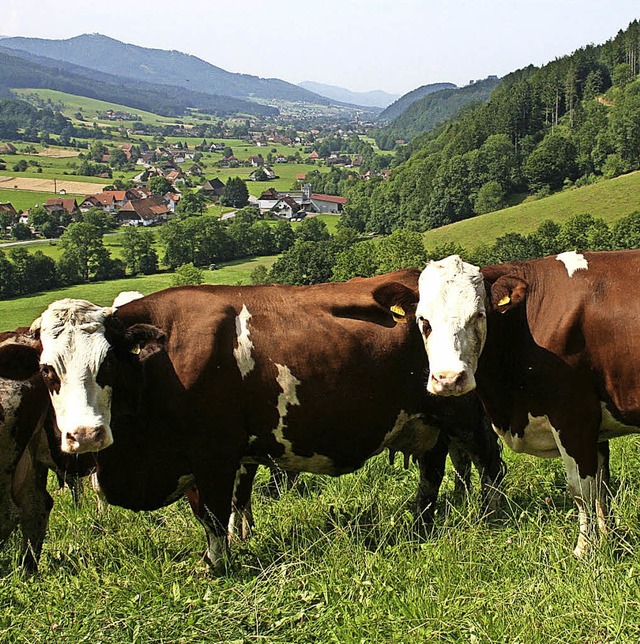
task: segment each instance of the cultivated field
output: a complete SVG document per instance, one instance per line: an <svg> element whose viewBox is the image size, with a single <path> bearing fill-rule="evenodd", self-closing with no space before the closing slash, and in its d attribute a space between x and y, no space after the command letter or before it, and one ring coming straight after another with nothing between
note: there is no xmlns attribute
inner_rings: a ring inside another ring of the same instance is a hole
<svg viewBox="0 0 640 644"><path fill-rule="evenodd" d="M47 178L35 178L0 175L0 189L8 189L47 192L52 196L58 196L60 191L63 190L70 196L92 194L101 191L103 186L109 185L102 180L99 182L79 181Z"/></svg>

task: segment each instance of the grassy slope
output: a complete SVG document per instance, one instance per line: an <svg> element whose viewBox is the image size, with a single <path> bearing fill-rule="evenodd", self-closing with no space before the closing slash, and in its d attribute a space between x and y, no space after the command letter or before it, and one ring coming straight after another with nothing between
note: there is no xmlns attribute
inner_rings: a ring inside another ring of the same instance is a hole
<svg viewBox="0 0 640 644"><path fill-rule="evenodd" d="M425 233L425 244L429 249L446 242L456 242L468 249L472 249L483 243L492 243L496 238L509 232L530 233L545 219L551 219L561 223L578 214L590 214L602 218L609 223L640 209L640 172L636 172L581 188L564 191L539 200L526 202L516 206L445 226Z"/></svg>
<svg viewBox="0 0 640 644"><path fill-rule="evenodd" d="M90 491L82 508L73 508L68 490L56 494L39 576L26 580L14 571L17 539L0 553L0 640L30 644L50 642L264 642L275 643L446 642L563 644L567 642L636 642L640 640L640 567L637 492L640 486L640 443L636 437L613 442L612 459L620 540L607 544L586 561L576 561L571 554L577 530L577 516L565 492L560 460L548 461L509 453L505 508L499 520L487 523L479 521L476 504L451 506L452 474L447 475L434 534L424 541L412 534L409 508L418 476L415 465L405 472L399 462L389 465L385 454L373 459L361 471L339 478L305 475L298 487L276 502L266 496L264 471L254 492L255 536L247 543L233 545L234 565L225 577L211 579L203 563L204 533L183 500L159 511L137 514L112 506L101 516Z"/></svg>

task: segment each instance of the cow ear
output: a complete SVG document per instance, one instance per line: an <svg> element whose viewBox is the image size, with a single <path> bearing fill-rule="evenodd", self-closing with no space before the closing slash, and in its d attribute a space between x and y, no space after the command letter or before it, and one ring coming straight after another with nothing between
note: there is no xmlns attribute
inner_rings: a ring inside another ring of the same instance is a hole
<svg viewBox="0 0 640 644"><path fill-rule="evenodd" d="M528 286L527 282L516 276L503 275L496 280L493 284L487 286L487 291L490 295L490 307L492 311L496 311L500 313L504 313L522 304L525 300Z"/></svg>
<svg viewBox="0 0 640 644"><path fill-rule="evenodd" d="M143 352L146 354L164 347L166 337L163 331L152 325L140 323L127 328L123 337L123 348L130 354L138 355Z"/></svg>
<svg viewBox="0 0 640 644"><path fill-rule="evenodd" d="M373 296L377 303L389 310L394 321L398 323L405 323L415 317L415 312L419 296L417 291L406 286L398 282L390 282L379 287L373 291Z"/></svg>
<svg viewBox="0 0 640 644"><path fill-rule="evenodd" d="M0 346L0 377L15 380L27 380L39 372L39 358L40 352L37 347L10 342Z"/></svg>

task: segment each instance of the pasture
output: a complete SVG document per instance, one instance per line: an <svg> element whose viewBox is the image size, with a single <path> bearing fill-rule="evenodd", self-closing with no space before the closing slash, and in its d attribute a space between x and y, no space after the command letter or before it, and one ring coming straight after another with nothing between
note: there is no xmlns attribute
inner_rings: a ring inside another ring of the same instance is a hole
<svg viewBox="0 0 640 644"><path fill-rule="evenodd" d="M443 243L457 243L470 250L482 244L495 242L496 238L509 232L528 234L534 231L544 220L551 219L561 224L576 215L587 214L602 218L609 224L640 209L638 194L640 187L640 172L633 172L613 179L601 181L592 185L563 191L538 200L528 201L512 207L478 216L428 231L424 235L425 245L430 250Z"/></svg>
<svg viewBox="0 0 640 644"><path fill-rule="evenodd" d="M8 642L249 642L445 642L504 643L635 642L640 638L640 557L638 553L638 491L640 487L640 441L634 438L613 442L612 459L618 535L584 562L571 555L577 527L573 503L565 493L562 463L506 453L508 467L503 511L494 521L480 521L475 497L469 505L452 503L453 476L448 472L433 534L423 539L414 533L410 509L417 479L416 467L404 470L399 461L390 466L385 454L371 460L361 471L338 478L304 475L296 488L277 501L266 496L266 473L261 471L254 494L256 530L252 540L232 546L233 562L226 576L212 578L201 558L204 548L203 532L184 500L157 512L136 514L113 506L101 515L89 490L80 509L73 506L69 490L57 492L50 482L55 501L39 574L29 580L16 571L17 537L0 554L0 640Z"/></svg>
<svg viewBox="0 0 640 644"><path fill-rule="evenodd" d="M171 286L172 273L168 272L145 276L141 276L103 282L90 283L31 295L11 300L0 301L0 330L11 330L23 325L28 325L52 302L65 297L87 299L99 305L109 305L119 292L134 290L147 294ZM250 284L250 272L260 265L270 268L277 256L266 256L232 261L213 271L204 270L205 284Z"/></svg>

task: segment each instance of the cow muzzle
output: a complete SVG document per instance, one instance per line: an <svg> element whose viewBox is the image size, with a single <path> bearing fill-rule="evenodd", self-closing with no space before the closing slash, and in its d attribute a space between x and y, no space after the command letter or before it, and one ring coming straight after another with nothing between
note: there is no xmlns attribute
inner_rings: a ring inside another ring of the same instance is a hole
<svg viewBox="0 0 640 644"><path fill-rule="evenodd" d="M104 425L89 427L79 427L69 431L63 432L62 436L61 447L63 452L75 454L79 454L87 452L94 452L99 451L109 446L113 443L113 439L111 431L109 427Z"/></svg>
<svg viewBox="0 0 640 644"><path fill-rule="evenodd" d="M476 385L474 376L472 372L464 370L444 371L432 371L429 375L427 389L430 393L441 396L457 396L462 395L474 389Z"/></svg>

